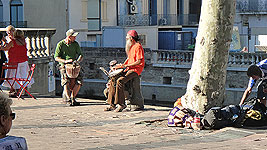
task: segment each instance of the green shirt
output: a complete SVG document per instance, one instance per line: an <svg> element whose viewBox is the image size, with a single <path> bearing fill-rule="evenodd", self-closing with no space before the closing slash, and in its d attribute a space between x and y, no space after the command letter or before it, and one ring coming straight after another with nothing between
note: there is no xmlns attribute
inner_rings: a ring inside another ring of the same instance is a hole
<svg viewBox="0 0 267 150"><path fill-rule="evenodd" d="M68 45L68 43L67 45L64 39L60 41L57 45L55 52L54 58L59 57L62 59L68 60L70 59L77 60L80 55L82 55L80 46L79 46L78 42L74 41L74 42ZM62 64L61 62L60 64Z"/></svg>

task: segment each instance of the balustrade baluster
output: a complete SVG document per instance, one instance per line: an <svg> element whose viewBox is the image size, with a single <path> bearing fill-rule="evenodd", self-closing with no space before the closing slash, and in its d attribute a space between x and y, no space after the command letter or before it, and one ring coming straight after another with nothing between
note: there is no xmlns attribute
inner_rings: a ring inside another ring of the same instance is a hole
<svg viewBox="0 0 267 150"><path fill-rule="evenodd" d="M163 62L163 57L164 57L162 52L160 52L160 58L159 56L160 62Z"/></svg>
<svg viewBox="0 0 267 150"><path fill-rule="evenodd" d="M228 66L231 66L231 54L229 54L228 59Z"/></svg>
<svg viewBox="0 0 267 150"><path fill-rule="evenodd" d="M241 59L240 60L241 62L240 63L241 65L245 65L245 61L244 54L241 53L240 55Z"/></svg>
<svg viewBox="0 0 267 150"><path fill-rule="evenodd" d="M32 36L32 41L31 39L33 51L32 52L33 57L37 58L41 56L38 55L38 51L37 53L38 50L36 42L36 35Z"/></svg>
<svg viewBox="0 0 267 150"><path fill-rule="evenodd" d="M39 57L43 57L42 50L43 50L41 46L41 44L40 35L37 35L36 38L36 46L38 50L37 49L37 53Z"/></svg>
<svg viewBox="0 0 267 150"><path fill-rule="evenodd" d="M50 56L50 41L51 35L47 34L44 41L45 41L45 48L46 46L45 54L48 56Z"/></svg>
<svg viewBox="0 0 267 150"><path fill-rule="evenodd" d="M27 54L29 58L33 58L35 56L31 53L33 52L32 44L32 40L31 42L32 37L30 35L25 38L27 49Z"/></svg>
<svg viewBox="0 0 267 150"><path fill-rule="evenodd" d="M41 35L41 39L40 42L41 40L42 53L43 56L48 56L45 51L46 49L45 43L45 39L44 35Z"/></svg>
<svg viewBox="0 0 267 150"><path fill-rule="evenodd" d="M233 55L233 60L232 58L233 62L232 64L234 65L237 64L236 61L236 55Z"/></svg>

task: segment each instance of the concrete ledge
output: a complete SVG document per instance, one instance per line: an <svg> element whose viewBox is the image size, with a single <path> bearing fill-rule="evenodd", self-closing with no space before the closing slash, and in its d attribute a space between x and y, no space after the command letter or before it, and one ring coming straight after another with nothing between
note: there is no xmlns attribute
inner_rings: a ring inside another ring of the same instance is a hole
<svg viewBox="0 0 267 150"><path fill-rule="evenodd" d="M156 103L157 101L166 102L172 102L174 103L177 99L178 98L184 95L186 91L187 85L176 85L158 84L143 82L141 84L142 88L141 88L144 98L148 100L152 100ZM95 96L100 97L104 97L103 92L105 88L106 80L98 79L84 79L84 83L79 93L79 96L86 97L93 97ZM245 89L246 88L226 88L226 98L223 104L226 105L234 104L235 105L239 104L241 98ZM60 78L56 78L57 83L56 86L57 91L55 92L60 95L62 91L62 87L60 85ZM256 90L253 90L252 94L251 95L252 97L256 96Z"/></svg>

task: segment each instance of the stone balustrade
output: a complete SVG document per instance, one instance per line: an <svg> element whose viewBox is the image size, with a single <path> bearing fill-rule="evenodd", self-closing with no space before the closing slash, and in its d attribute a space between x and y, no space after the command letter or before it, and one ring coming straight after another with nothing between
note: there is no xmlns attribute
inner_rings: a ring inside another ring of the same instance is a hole
<svg viewBox="0 0 267 150"><path fill-rule="evenodd" d="M35 72L33 77L35 83L29 88L30 92L38 98L38 96L36 95L45 94L54 95L55 93L55 88L54 90L55 85L54 74L54 62L50 44L51 38L56 31L56 29L52 28L16 28L21 30L24 32L27 49L27 54L29 58L29 64L36 64ZM0 32L4 35L6 35L5 28L0 28Z"/></svg>
<svg viewBox="0 0 267 150"><path fill-rule="evenodd" d="M192 63L194 51L190 51L170 50L153 50L152 53L152 63L155 64L159 64L178 65L187 65L190 67ZM258 53L249 53L233 52L229 52L228 68L229 67L246 67L252 64L255 64L264 59L267 58L267 53L262 53L264 52Z"/></svg>
<svg viewBox="0 0 267 150"><path fill-rule="evenodd" d="M28 51L27 54L29 58L37 58L48 57L51 55L50 46L50 42L51 38L56 31L56 29L52 28L16 28L22 30L24 33ZM4 34L5 36L5 28L0 28L0 32Z"/></svg>

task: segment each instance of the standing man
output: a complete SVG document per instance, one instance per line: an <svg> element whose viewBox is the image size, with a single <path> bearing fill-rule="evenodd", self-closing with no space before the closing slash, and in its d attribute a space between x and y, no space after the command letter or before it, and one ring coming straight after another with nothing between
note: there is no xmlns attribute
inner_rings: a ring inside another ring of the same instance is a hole
<svg viewBox="0 0 267 150"><path fill-rule="evenodd" d="M248 68L247 73L248 77L250 77L249 83L247 88L244 93L240 102L240 105L242 105L246 99L250 94L252 91L253 86L256 84L256 81L260 81L257 87L257 98L260 99L261 103L263 103L266 107L267 92L265 89L267 88L262 85L266 85L267 83L267 59L265 59L263 60L257 64L256 65L252 65Z"/></svg>
<svg viewBox="0 0 267 150"><path fill-rule="evenodd" d="M111 84L109 91L108 98L108 103L111 105L104 110L107 111L115 110L115 112L120 112L124 109L126 108L125 101L124 89L125 83L134 78L140 76L144 68L145 61L144 60L144 51L142 45L138 42L139 40L138 34L135 30L131 30L127 32L126 41L126 50L127 58L123 64L119 64L115 66L116 70L118 68L126 68L124 73L123 76L118 78L116 82L116 91L114 85L115 84ZM117 109L116 105L118 105Z"/></svg>
<svg viewBox="0 0 267 150"><path fill-rule="evenodd" d="M62 40L58 43L56 48L54 57L56 61L60 63L61 83L62 87L63 85L63 93L62 95L65 102L70 104L70 106L75 106L80 104L76 101L76 96L78 93L82 84L82 77L80 73L79 74L77 78L69 78L66 73L65 64L76 62L78 62L78 63L82 61L82 56L81 49L78 43L75 41L76 37L79 33L74 31L73 29L69 29L66 33L66 38Z"/></svg>

